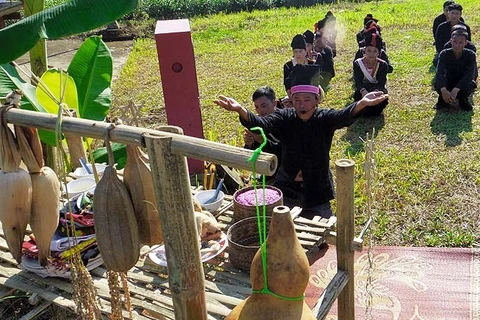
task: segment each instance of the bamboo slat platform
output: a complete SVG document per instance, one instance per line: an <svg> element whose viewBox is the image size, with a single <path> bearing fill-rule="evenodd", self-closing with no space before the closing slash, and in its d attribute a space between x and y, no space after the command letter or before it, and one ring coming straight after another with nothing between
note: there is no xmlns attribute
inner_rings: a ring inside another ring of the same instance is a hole
<svg viewBox="0 0 480 320"><path fill-rule="evenodd" d="M174 319L173 305L169 288L167 269L152 262L147 255L143 255L136 266L128 272L129 286L133 309L134 319ZM45 301L39 303L36 311L37 315L51 304L74 311L75 305L72 299L72 287L69 279L53 278L43 278L33 273L21 270L9 252L3 234L4 230L0 229L0 297L8 292L8 288L15 289L31 294L35 294ZM207 308L209 315L209 319L222 319L242 300L251 294L249 274L228 264L228 246L225 251L213 259L203 264L204 268ZM311 220L300 217L295 217L295 210L292 210L298 237L307 254L314 253L324 241L323 236L326 230L332 230L337 218ZM105 267L101 266L91 271L94 284L102 311L106 320L110 310L110 297ZM222 229L225 233L232 221L233 213L232 209L233 205L232 196L226 196L221 208L216 214ZM124 312L124 317L130 319L129 313Z"/></svg>

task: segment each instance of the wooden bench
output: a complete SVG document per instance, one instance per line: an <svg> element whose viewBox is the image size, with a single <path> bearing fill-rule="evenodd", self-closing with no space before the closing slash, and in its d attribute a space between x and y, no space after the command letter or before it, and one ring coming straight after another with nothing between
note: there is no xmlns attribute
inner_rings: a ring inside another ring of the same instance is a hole
<svg viewBox="0 0 480 320"><path fill-rule="evenodd" d="M140 259L135 267L127 273L134 317L135 319L148 320L153 318L169 320L175 319L173 302L169 286L167 268L156 264L149 258L148 254L144 254ZM251 287L249 274L231 265L229 261L229 252L228 247L223 253L203 264L204 270L207 305L210 320L220 320L230 313L231 309L251 294ZM47 303L73 311L75 304L72 297L72 287L69 279L53 278L43 278L33 273L21 270L9 252L0 222L0 299L2 290L6 292L10 289L15 289L37 295ZM331 230L336 222L336 216L329 219L317 219L311 220L300 217L295 217L294 222L298 237L308 256L315 253L324 241L323 236L326 230ZM104 315L110 314L111 298L109 292L105 266L101 266L91 271L94 285L97 291L98 299L101 303L101 310ZM226 232L232 221L233 215L232 196L227 195L220 210L215 213L223 231ZM125 318L130 319L129 315L125 312ZM28 234L32 231L27 229ZM40 303L39 308L44 305Z"/></svg>
<svg viewBox="0 0 480 320"><path fill-rule="evenodd" d="M5 27L5 20L14 19L20 19L21 17L20 12L23 8L23 1L7 1L5 2L0 2L0 29Z"/></svg>

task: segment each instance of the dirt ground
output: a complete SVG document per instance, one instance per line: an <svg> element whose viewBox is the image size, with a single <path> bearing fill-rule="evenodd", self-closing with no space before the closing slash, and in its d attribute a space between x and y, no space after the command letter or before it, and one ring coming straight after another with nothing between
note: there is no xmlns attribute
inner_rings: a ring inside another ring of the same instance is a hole
<svg viewBox="0 0 480 320"><path fill-rule="evenodd" d="M66 70L69 64L76 52L83 42L83 40L78 38L67 38L69 39L55 40L48 40L47 44L48 66L65 70ZM113 80L116 80L132 49L133 45L133 40L126 40L122 41L117 41L105 42L111 51L113 59ZM16 60L16 63L23 68L30 69L29 57L28 53Z"/></svg>

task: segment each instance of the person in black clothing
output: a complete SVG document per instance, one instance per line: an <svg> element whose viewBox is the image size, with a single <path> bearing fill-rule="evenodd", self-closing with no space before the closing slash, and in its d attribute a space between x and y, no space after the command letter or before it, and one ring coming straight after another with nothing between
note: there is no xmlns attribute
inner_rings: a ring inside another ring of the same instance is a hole
<svg viewBox="0 0 480 320"><path fill-rule="evenodd" d="M366 18L367 20L367 17L371 17L371 14L366 15L368 16L364 19L364 28L356 34L357 44L358 42L359 47L363 47L364 45L364 41L365 37L367 34L372 32L372 28L375 28L376 32L381 36L381 28L379 24L377 23L379 19L372 19L365 21ZM386 50L386 46L382 47Z"/></svg>
<svg viewBox="0 0 480 320"><path fill-rule="evenodd" d="M374 33L367 36L365 40L366 46L364 56L354 61L353 66L353 75L355 87L354 98L355 101L359 101L370 92L379 91L383 93L388 93L386 86L387 79L387 75L389 67L386 62L378 58L380 51L382 48L382 39L378 34ZM380 101L378 105L372 105L366 108L363 114L365 116L379 116L388 103L388 99Z"/></svg>
<svg viewBox="0 0 480 320"><path fill-rule="evenodd" d="M325 92L329 88L329 84L331 79L335 76L334 63L333 57L334 57L333 51L331 47L327 43L323 33L320 31L315 32L314 49L317 53L317 58L315 64L319 65L321 69L321 73L322 81L319 83Z"/></svg>
<svg viewBox="0 0 480 320"><path fill-rule="evenodd" d="M451 36L452 28L454 25L461 24L465 25L467 30L468 38L467 40L471 41L471 34L470 27L465 23L460 21L461 15L463 9L461 5L455 3L448 6L448 21L441 23L438 27L436 31L435 37L435 41L436 53L440 53L443 49L444 45L450 40Z"/></svg>
<svg viewBox="0 0 480 320"><path fill-rule="evenodd" d="M331 11L328 11L323 19L319 20L314 26L315 30L315 33L321 33L324 37L327 45L332 49L333 57L337 56L336 55L336 39L337 35L336 24L336 18Z"/></svg>
<svg viewBox="0 0 480 320"><path fill-rule="evenodd" d="M308 30L306 30L303 34L306 44L306 55L308 60L315 61L317 56L317 54L313 49L314 38L314 34L312 31Z"/></svg>
<svg viewBox="0 0 480 320"><path fill-rule="evenodd" d="M390 62L390 61L386 52L383 48L384 48L384 41L382 41L382 47L379 54L378 58L386 62L388 66L387 73L392 73L393 71L393 67ZM365 43L365 37L358 45L363 44L362 45L357 51L354 58L354 61L360 58L364 57L366 48ZM380 35L377 30L374 26L372 26L364 32L364 36L368 36L374 33L377 33L380 37Z"/></svg>
<svg viewBox="0 0 480 320"><path fill-rule="evenodd" d="M311 218L319 215L326 218L331 216L330 200L334 198L334 188L329 167L330 150L334 133L338 129L351 125L367 106L374 105L387 99L388 95L381 92L372 92L366 95L359 101L339 110L317 108L320 101L320 88L311 84L311 80L314 76L311 66L297 65L292 72L292 84L291 91L293 99L294 108L281 109L265 117L260 117L249 111L232 98L220 96L213 102L229 111L238 112L242 125L248 128L260 126L267 132L274 130L279 133L279 137L282 142L282 160L275 179L274 185L282 191L284 198L284 204L291 207L298 205L303 207L301 215L307 218Z"/></svg>
<svg viewBox="0 0 480 320"><path fill-rule="evenodd" d="M452 27L452 34L457 30L462 30L468 34L468 32L466 26L463 24L457 24ZM475 52L476 52L476 47L473 43L472 41L467 40L467 44L465 46L466 49L469 49ZM445 49L452 48L451 39L444 45L443 49Z"/></svg>
<svg viewBox="0 0 480 320"><path fill-rule="evenodd" d="M436 32L437 29L440 24L447 21L448 19L448 6L455 3L454 1L448 0L449 1L445 1L443 5L443 12L434 19L432 29L433 34L433 38L435 38ZM464 18L460 18L460 21L464 22Z"/></svg>
<svg viewBox="0 0 480 320"><path fill-rule="evenodd" d="M306 51L306 44L305 37L301 34L296 34L292 40L291 44L293 55L292 59L284 64L284 73L283 71L284 79L284 85L288 96L290 97L290 89L291 85L288 77L294 66L298 64L313 64L316 62L307 60Z"/></svg>
<svg viewBox="0 0 480 320"><path fill-rule="evenodd" d="M265 86L259 88L253 93L252 98L257 115L261 117L267 116L276 111L279 104L276 97L275 91L271 87ZM255 133L245 128L244 137L244 141L245 143L244 148L254 150L258 148L263 142L263 138L260 133ZM275 154L280 161L281 154L281 142L275 137L273 133L269 133L267 136L267 142L262 151Z"/></svg>
<svg viewBox="0 0 480 320"><path fill-rule="evenodd" d="M441 51L439 55L435 80L435 89L438 94L438 99L435 108L438 109L457 106L464 110L468 111L472 110L472 106L468 99L477 86L474 80L476 67L476 56L475 52L465 48L468 36L467 32L461 30L457 30L452 33L451 40L452 48Z"/></svg>

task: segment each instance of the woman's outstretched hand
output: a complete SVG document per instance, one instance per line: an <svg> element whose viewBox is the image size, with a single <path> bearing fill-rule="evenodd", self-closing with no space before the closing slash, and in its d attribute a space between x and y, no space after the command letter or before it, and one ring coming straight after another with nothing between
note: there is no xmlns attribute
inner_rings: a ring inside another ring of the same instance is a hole
<svg viewBox="0 0 480 320"><path fill-rule="evenodd" d="M381 102L387 99L388 99L388 94L386 94L381 91L373 91L368 93L360 100L364 102L365 106L369 106L376 105Z"/></svg>

